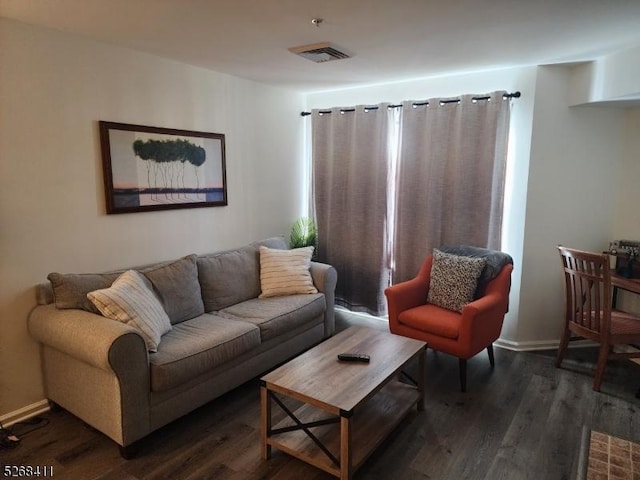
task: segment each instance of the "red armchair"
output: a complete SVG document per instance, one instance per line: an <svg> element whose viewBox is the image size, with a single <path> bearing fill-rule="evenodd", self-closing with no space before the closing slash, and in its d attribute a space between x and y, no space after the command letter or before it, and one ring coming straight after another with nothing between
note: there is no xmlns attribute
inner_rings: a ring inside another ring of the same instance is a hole
<svg viewBox="0 0 640 480"><path fill-rule="evenodd" d="M427 342L429 348L456 356L459 360L461 390L466 392L466 361L486 348L488 353L491 366L494 367L493 343L500 335L505 314L507 311L513 266L510 262L503 266L496 276L487 282L482 296L466 305L460 313L442 308L427 302L433 256L429 255L415 278L389 287L385 291L388 304L389 325L392 333Z"/></svg>

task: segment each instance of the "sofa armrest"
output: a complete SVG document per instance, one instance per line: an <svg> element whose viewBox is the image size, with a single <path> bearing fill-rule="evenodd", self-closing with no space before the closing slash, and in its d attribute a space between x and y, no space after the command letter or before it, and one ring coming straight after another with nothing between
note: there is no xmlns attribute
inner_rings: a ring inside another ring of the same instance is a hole
<svg viewBox="0 0 640 480"><path fill-rule="evenodd" d="M335 333L335 290L337 282L337 270L332 266L327 264L316 262L311 262L310 271L314 284L320 293L324 293L326 302L325 321L325 330L324 335L326 339Z"/></svg>
<svg viewBox="0 0 640 480"><path fill-rule="evenodd" d="M334 267L327 264L316 262L311 262L310 271L314 284L318 290L323 293L334 292L337 281L337 273Z"/></svg>
<svg viewBox="0 0 640 480"><path fill-rule="evenodd" d="M130 333L139 337L143 346L145 341L136 329L120 322L114 321L93 313L77 309L58 309L53 305L37 306L31 313L29 319L29 331L36 340L68 355L96 367L106 370L113 370L113 366L110 362L110 352L112 348L117 348L117 343ZM143 362L148 366L148 355L143 347L144 357L137 348L138 358L130 358L128 362Z"/></svg>
<svg viewBox="0 0 640 480"><path fill-rule="evenodd" d="M150 430L150 383L149 356L144 340L137 330L122 323L85 311L74 309L59 310L53 305L37 306L30 314L28 324L31 335L45 346L46 359L49 363L44 369L45 383L49 397L95 428L101 431L122 446L128 445L148 434ZM95 401L96 392L101 392L102 399Z"/></svg>

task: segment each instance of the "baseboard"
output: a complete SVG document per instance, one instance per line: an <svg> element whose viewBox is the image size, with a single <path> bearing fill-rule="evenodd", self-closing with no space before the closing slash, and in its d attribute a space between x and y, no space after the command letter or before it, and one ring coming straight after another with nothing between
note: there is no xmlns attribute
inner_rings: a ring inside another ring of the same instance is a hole
<svg viewBox="0 0 640 480"><path fill-rule="evenodd" d="M335 307L335 311L338 312L357 317L360 317L388 324L388 315L380 316L375 316L365 312L352 311L342 306L336 305Z"/></svg>
<svg viewBox="0 0 640 480"><path fill-rule="evenodd" d="M498 339L494 344L494 346L505 349L515 351L525 351L548 350L557 350L559 346L559 340L533 341L516 342L503 339ZM592 347L598 344L588 340L579 340L570 342L569 347L572 348L579 348Z"/></svg>
<svg viewBox="0 0 640 480"><path fill-rule="evenodd" d="M9 427L14 424L28 419L46 412L50 410L50 403L45 399L11 412L0 417L0 421L4 427Z"/></svg>

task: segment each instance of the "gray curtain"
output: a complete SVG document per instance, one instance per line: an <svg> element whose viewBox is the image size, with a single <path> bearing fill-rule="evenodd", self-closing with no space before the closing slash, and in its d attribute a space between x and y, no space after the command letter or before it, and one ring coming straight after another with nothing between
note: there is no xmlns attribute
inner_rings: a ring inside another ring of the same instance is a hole
<svg viewBox="0 0 640 480"><path fill-rule="evenodd" d="M474 95L463 95L458 103L445 103L438 99L429 99L429 106L415 106L410 102L404 102L401 115L400 142L398 158L392 259L394 284L414 277L426 257L435 246L464 244L495 249L500 248L507 147L510 111L510 102L502 98L504 91L491 93L489 100L473 100Z"/></svg>
<svg viewBox="0 0 640 480"><path fill-rule="evenodd" d="M363 105L342 113L337 107L321 115L317 109L312 112L312 163L314 212L318 230L318 260L331 264L337 269L336 303L355 311L365 311L376 316L385 312L386 304L383 291L389 281L388 255L386 245L387 232L386 227L389 160L388 149L388 110L386 104L367 111Z"/></svg>

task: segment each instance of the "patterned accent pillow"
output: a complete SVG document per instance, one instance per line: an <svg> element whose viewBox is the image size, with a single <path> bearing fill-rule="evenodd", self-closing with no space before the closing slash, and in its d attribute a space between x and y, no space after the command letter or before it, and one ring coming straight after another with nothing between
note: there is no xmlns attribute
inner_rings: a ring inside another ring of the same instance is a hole
<svg viewBox="0 0 640 480"><path fill-rule="evenodd" d="M317 292L310 274L310 263L314 248L313 246L287 250L273 249L260 245L260 274L261 292L259 298L296 294L312 294Z"/></svg>
<svg viewBox="0 0 640 480"><path fill-rule="evenodd" d="M89 299L105 317L130 325L140 331L145 341L148 351L156 352L162 336L172 329L169 317L158 299L153 292L145 277L137 271L128 270L117 278L109 288L94 291L87 294Z"/></svg>
<svg viewBox="0 0 640 480"><path fill-rule="evenodd" d="M461 312L465 305L473 300L478 281L486 265L486 259L454 255L442 252L434 248L430 284L427 302L452 311Z"/></svg>

